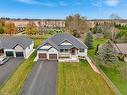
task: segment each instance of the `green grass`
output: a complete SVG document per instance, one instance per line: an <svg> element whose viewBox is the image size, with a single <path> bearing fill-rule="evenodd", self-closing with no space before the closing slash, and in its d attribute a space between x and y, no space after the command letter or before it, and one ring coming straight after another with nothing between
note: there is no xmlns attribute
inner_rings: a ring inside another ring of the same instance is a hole
<svg viewBox="0 0 127 95"><path fill-rule="evenodd" d="M114 94L111 90L107 85L106 83L99 74L95 73L91 68L89 64L85 61L81 60L80 63L63 63L59 64L58 75L58 95L114 95Z"/></svg>
<svg viewBox="0 0 127 95"><path fill-rule="evenodd" d="M45 40L47 39L41 38L33 38L34 44L34 48L37 48L40 44L41 43Z"/></svg>
<svg viewBox="0 0 127 95"><path fill-rule="evenodd" d="M109 67L101 66L101 68L110 79L116 86L120 91L122 94L123 95L127 95L127 79L125 79L123 78L119 69L125 67L123 66L127 66L127 63L123 62L119 62L121 63L115 64L114 65Z"/></svg>
<svg viewBox="0 0 127 95"><path fill-rule="evenodd" d="M95 61L96 59L96 55L95 54L96 48L98 44L102 44L106 42L108 40L106 39L95 39L94 37L93 48L94 49L90 49L88 52L88 54L92 59L93 60Z"/></svg>
<svg viewBox="0 0 127 95"><path fill-rule="evenodd" d="M101 68L108 77L115 85L120 91L122 94L123 95L127 95L127 80L123 80L123 78L121 76L119 69L125 67L123 66L127 66L127 63L120 61L120 63L116 63L115 65L111 65L106 67L107 66L101 66ZM107 39L94 39L94 48L88 51L88 54L92 59L93 60L96 62L96 57L95 52L97 44L101 44L105 43Z"/></svg>

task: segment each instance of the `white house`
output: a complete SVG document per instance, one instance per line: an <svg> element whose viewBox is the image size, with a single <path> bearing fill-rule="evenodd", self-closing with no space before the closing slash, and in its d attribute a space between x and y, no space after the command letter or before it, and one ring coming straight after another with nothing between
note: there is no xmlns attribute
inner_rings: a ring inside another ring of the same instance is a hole
<svg viewBox="0 0 127 95"><path fill-rule="evenodd" d="M69 61L73 62L72 61L76 62L79 61L80 56L81 58L85 58L87 55L87 51L88 47L81 41L73 36L69 34L65 34L61 33L63 34L58 34L48 39L38 47L37 52L37 58L40 60L52 60L65 61Z"/></svg>
<svg viewBox="0 0 127 95"><path fill-rule="evenodd" d="M32 39L26 37L14 36L5 36L7 37L3 36L5 37L0 37L1 47L1 52L3 53L4 51L4 55L8 57L19 57L26 58L30 55L33 50L34 43L33 43Z"/></svg>

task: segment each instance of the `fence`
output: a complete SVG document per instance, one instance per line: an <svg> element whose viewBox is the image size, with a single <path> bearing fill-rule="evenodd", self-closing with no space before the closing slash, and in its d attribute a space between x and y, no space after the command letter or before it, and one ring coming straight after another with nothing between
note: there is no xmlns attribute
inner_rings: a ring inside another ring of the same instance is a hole
<svg viewBox="0 0 127 95"><path fill-rule="evenodd" d="M107 76L99 66L97 66L99 70L101 73L101 75L106 82L107 84L115 94L116 95L122 95L118 88L117 88Z"/></svg>

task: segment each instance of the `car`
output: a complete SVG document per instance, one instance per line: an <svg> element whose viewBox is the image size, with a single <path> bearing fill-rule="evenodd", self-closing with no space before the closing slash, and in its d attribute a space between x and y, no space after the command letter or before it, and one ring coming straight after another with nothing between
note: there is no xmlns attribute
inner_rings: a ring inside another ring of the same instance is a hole
<svg viewBox="0 0 127 95"><path fill-rule="evenodd" d="M2 65L8 61L10 59L6 57L2 57L1 59L0 57L0 65Z"/></svg>

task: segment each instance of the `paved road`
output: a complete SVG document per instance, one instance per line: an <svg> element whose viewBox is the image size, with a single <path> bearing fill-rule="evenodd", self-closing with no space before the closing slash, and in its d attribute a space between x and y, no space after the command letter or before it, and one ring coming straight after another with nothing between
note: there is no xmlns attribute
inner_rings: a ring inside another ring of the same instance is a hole
<svg viewBox="0 0 127 95"><path fill-rule="evenodd" d="M23 60L24 59L20 59L12 58L8 60L4 65L0 65L0 86L13 72L14 74L14 72Z"/></svg>
<svg viewBox="0 0 127 95"><path fill-rule="evenodd" d="M39 62L36 64L35 65L30 76L26 82L25 85L21 91L20 95L56 95L56 89L57 85L56 87L57 72L57 61L45 61L43 62Z"/></svg>

